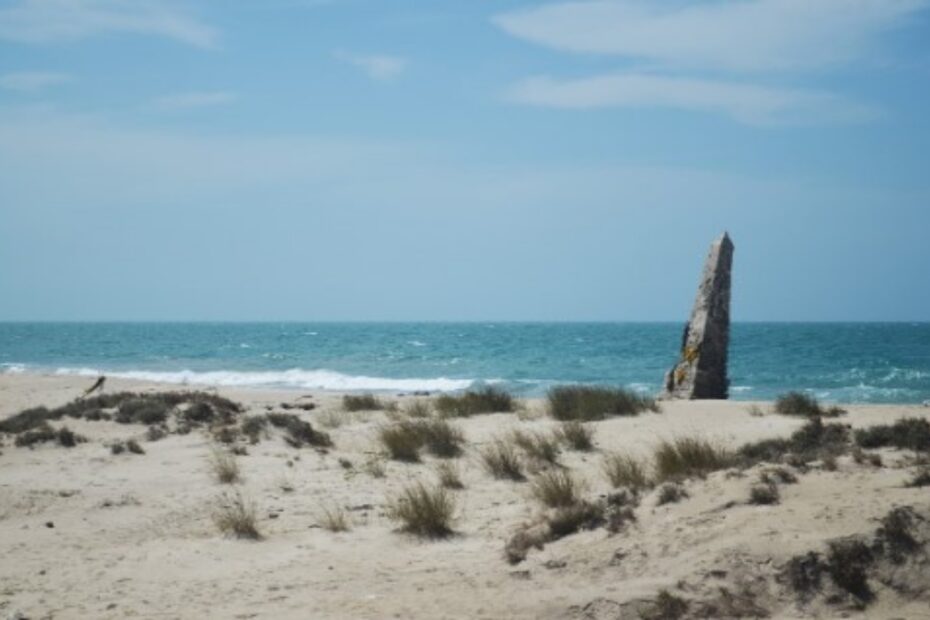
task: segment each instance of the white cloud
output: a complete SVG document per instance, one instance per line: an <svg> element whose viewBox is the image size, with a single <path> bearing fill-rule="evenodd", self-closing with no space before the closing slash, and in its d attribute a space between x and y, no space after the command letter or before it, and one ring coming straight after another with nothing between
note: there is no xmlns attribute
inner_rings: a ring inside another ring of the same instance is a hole
<svg viewBox="0 0 930 620"><path fill-rule="evenodd" d="M760 71L814 68L854 60L868 52L874 40L886 30L900 25L929 4L926 0L716 0L701 3L661 2L653 0L598 0L554 4L498 15L492 21L513 36L562 51L618 55L677 68L688 67L716 70Z"/></svg>
<svg viewBox="0 0 930 620"><path fill-rule="evenodd" d="M406 59L396 56L382 54L364 55L354 54L342 51L336 51L333 56L341 61L351 64L362 70L372 79L382 81L392 80L400 75L406 68L407 63Z"/></svg>
<svg viewBox="0 0 930 620"><path fill-rule="evenodd" d="M45 89L49 87L63 84L68 82L73 81L73 77L69 75L59 73L30 71L28 72L18 72L5 74L0 77L0 88L25 93L34 93Z"/></svg>
<svg viewBox="0 0 930 620"><path fill-rule="evenodd" d="M827 93L805 90L772 88L730 81L660 76L630 73L619 73L572 80L559 80L548 77L535 77L523 80L511 87L505 96L512 102L557 108L582 109L609 107L659 107L723 113L742 123L763 125L860 122L873 118L878 113L874 109Z"/></svg>
<svg viewBox="0 0 930 620"><path fill-rule="evenodd" d="M206 107L228 104L234 102L237 98L237 94L225 91L213 91L211 92L195 92L181 93L164 96L155 100L156 107L168 110L173 110Z"/></svg>
<svg viewBox="0 0 930 620"><path fill-rule="evenodd" d="M0 10L0 39L29 43L53 43L78 40L109 33L128 33L167 37L196 47L207 48L217 47L218 32L180 9L176 5L163 0L20 0L19 2Z"/></svg>

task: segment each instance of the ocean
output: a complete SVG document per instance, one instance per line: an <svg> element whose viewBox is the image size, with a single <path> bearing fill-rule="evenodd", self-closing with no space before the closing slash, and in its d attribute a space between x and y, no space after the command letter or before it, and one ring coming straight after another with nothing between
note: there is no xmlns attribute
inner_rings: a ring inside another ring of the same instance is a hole
<svg viewBox="0 0 930 620"><path fill-rule="evenodd" d="M540 396L553 385L572 383L627 386L646 393L659 392L665 371L676 361L683 325L667 323L522 323L516 322L420 323L32 323L0 323L0 372L114 376L186 384L352 391L454 391L493 383L521 396ZM808 390L823 400L845 403L919 403L930 399L930 323L739 323L732 326L730 357L731 399L766 400L790 390Z"/></svg>

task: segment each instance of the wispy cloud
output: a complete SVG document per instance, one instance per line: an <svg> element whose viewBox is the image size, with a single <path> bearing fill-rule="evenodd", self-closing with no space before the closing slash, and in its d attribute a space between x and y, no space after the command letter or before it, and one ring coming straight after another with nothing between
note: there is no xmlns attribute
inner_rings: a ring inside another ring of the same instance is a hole
<svg viewBox="0 0 930 620"><path fill-rule="evenodd" d="M658 107L723 113L742 123L761 125L859 122L875 118L877 110L830 94L807 90L771 88L729 81L622 73L572 80L559 80L548 77L536 77L523 80L512 86L505 96L512 102L557 108L584 109L607 107Z"/></svg>
<svg viewBox="0 0 930 620"><path fill-rule="evenodd" d="M859 122L876 117L878 110L836 94L805 89L748 82L747 76L777 77L780 84L798 72L823 69L861 59L873 50L882 33L902 25L930 4L930 0L714 0L707 2L658 2L651 0L597 0L543 5L497 15L492 20L500 29L518 38L567 53L608 55L639 64L638 69L604 73L580 79L536 77L516 82L505 94L509 101L562 108L627 107L660 107L723 113L739 122L754 124L798 124L832 122Z"/></svg>
<svg viewBox="0 0 930 620"><path fill-rule="evenodd" d="M25 93L33 93L44 90L49 87L60 85L73 81L73 77L67 74L48 72L26 71L28 72L20 72L8 73L0 76L0 88Z"/></svg>
<svg viewBox="0 0 930 620"><path fill-rule="evenodd" d="M22 0L0 10L0 39L29 43L54 43L78 40L109 33L140 34L166 37L200 48L215 48L219 42L217 31L171 3L160 0Z"/></svg>
<svg viewBox="0 0 930 620"><path fill-rule="evenodd" d="M191 92L168 95L159 98L154 101L155 106L161 109L170 110L179 110L184 109L208 107L228 104L234 102L238 97L235 93L224 91L213 91L209 92Z"/></svg>
<svg viewBox="0 0 930 620"><path fill-rule="evenodd" d="M396 78L406 69L407 61L403 57L383 54L355 54L339 50L333 53L335 58L352 65L362 70L372 79L382 81L388 81Z"/></svg>
<svg viewBox="0 0 930 620"><path fill-rule="evenodd" d="M572 52L608 54L646 60L676 67L693 67L717 70L754 71L783 70L818 67L850 61L867 53L877 37L889 29L900 25L928 6L928 0L733 0L698 3L669 3L650 0L598 0L555 4L497 15L493 22L511 35L552 48Z"/></svg>

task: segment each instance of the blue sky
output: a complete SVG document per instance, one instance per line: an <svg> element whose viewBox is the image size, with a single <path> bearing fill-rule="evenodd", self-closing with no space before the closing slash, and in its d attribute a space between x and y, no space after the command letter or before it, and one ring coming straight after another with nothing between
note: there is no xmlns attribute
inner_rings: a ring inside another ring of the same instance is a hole
<svg viewBox="0 0 930 620"><path fill-rule="evenodd" d="M559 3L500 0L227 0L1 0L0 10L0 320L260 320L685 320L707 246L725 228L736 242L733 313L737 320L930 320L930 166L930 0L617 0Z"/></svg>

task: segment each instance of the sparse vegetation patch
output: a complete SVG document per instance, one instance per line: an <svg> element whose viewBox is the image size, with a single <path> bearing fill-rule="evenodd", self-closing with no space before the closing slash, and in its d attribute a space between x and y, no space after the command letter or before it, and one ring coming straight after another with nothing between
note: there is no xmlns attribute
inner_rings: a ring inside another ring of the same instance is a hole
<svg viewBox="0 0 930 620"><path fill-rule="evenodd" d="M712 442L702 438L694 437L682 437L669 441L664 441L657 446L654 452L655 470L657 481L679 480L691 477L702 477L711 472L730 467L734 464L734 459L731 453Z"/></svg>
<svg viewBox="0 0 930 620"><path fill-rule="evenodd" d="M435 399L433 404L436 411L443 417L467 417L473 415L489 413L501 413L512 412L516 410L516 400L507 392L491 385L480 390L474 391L470 390L458 395L444 394Z"/></svg>
<svg viewBox="0 0 930 620"><path fill-rule="evenodd" d="M584 421L602 420L609 416L625 416L636 415L645 411L659 411L658 405L653 398L622 388L612 388L588 386L562 386L552 388L547 396L549 414L555 419L565 421L573 420Z"/></svg>
<svg viewBox="0 0 930 620"><path fill-rule="evenodd" d="M839 417L847 412L841 408L834 406L825 408L820 404L815 396L803 392L793 391L782 395L777 398L774 404L774 408L775 412L783 415L788 415L814 417Z"/></svg>
<svg viewBox="0 0 930 620"><path fill-rule="evenodd" d="M441 538L449 536L452 532L451 525L454 516L455 504L453 496L443 487L431 487L419 482L405 487L399 494L388 501L387 515L390 519L401 522L404 531L424 538Z"/></svg>
<svg viewBox="0 0 930 620"><path fill-rule="evenodd" d="M384 404L372 394L352 395L343 395L342 403L344 410L350 412L384 410Z"/></svg>

